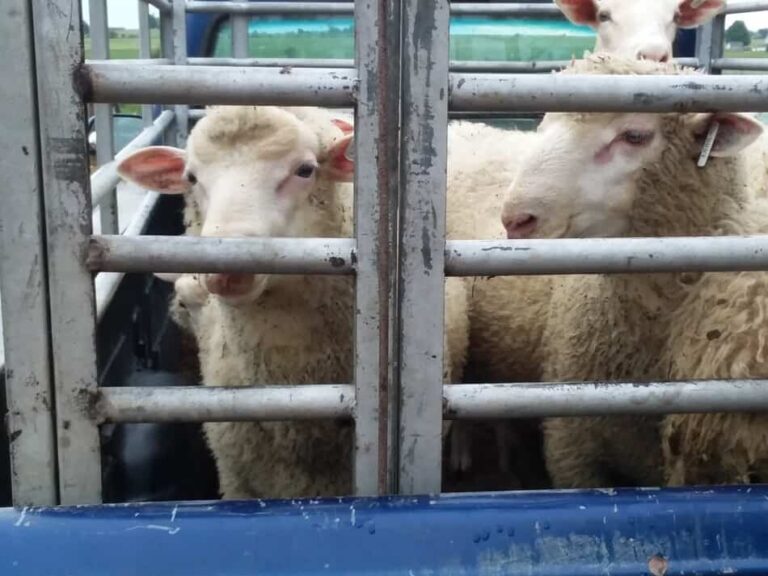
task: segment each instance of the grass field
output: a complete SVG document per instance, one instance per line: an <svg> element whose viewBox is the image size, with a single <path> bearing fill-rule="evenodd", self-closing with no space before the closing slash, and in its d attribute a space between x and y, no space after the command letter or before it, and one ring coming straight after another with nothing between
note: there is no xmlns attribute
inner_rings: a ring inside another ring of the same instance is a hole
<svg viewBox="0 0 768 576"><path fill-rule="evenodd" d="M137 36L129 38L111 38L109 42L111 59L135 59L139 57L139 38ZM160 43L159 30L150 30L152 57L159 57ZM122 112L127 113L140 114L140 106L136 104L120 104L118 109ZM84 41L85 59L91 58L91 41L90 37L86 37Z"/></svg>
<svg viewBox="0 0 768 576"><path fill-rule="evenodd" d="M115 59L134 59L139 57L139 38L137 36L128 38L111 38L109 42L110 48L110 58ZM154 29L150 31L150 35L153 57L158 57L160 44L159 31ZM86 58L91 58L91 41L90 37L86 37L84 41L85 55Z"/></svg>
<svg viewBox="0 0 768 576"><path fill-rule="evenodd" d="M768 57L768 51L725 51L725 57L732 58L764 58Z"/></svg>
<svg viewBox="0 0 768 576"><path fill-rule="evenodd" d="M453 60L558 60L569 59L574 55L581 54L586 49L591 49L594 42L594 38L569 35L556 36L550 35L518 35L509 36L493 35L458 35L451 38L450 55ZM283 34L253 34L249 39L249 53L252 57L273 58L329 58L350 59L354 57L354 40L350 31L339 30L328 32L306 32ZM231 57L231 34L228 27L223 27L218 35L214 48L214 57Z"/></svg>

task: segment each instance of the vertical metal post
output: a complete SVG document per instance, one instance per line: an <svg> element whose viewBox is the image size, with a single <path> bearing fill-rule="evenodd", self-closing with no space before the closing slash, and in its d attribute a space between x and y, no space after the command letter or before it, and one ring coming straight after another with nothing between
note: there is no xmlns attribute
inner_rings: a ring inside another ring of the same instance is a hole
<svg viewBox="0 0 768 576"><path fill-rule="evenodd" d="M146 0L139 0L138 5L139 39L139 58L144 59L149 59L152 57L151 50L151 31L149 23L149 7ZM153 121L152 114L152 105L141 105L143 125L147 127L151 125Z"/></svg>
<svg viewBox="0 0 768 576"><path fill-rule="evenodd" d="M173 64L182 66L187 64L186 14L186 0L173 0L172 22L173 34ZM174 107L176 117L176 146L185 149L189 126L189 110L188 106L178 105Z"/></svg>
<svg viewBox="0 0 768 576"><path fill-rule="evenodd" d="M174 57L174 16L172 12L160 11L160 24L161 46L161 53L162 57L173 61ZM177 134L178 121L175 121L166 133L164 140L167 145L176 145L178 141ZM169 106L165 109L175 110L173 106Z"/></svg>
<svg viewBox="0 0 768 576"><path fill-rule="evenodd" d="M5 372L12 475L13 505L54 505L57 501L55 441L52 410L48 300L45 278L45 255L40 173L40 153L37 134L35 68L30 5L26 0L9 0L0 20L0 51L3 55L3 76L11 81L0 83L0 127L0 176L4 185L0 198L0 244L3 248L0 263L0 290L5 328Z"/></svg>
<svg viewBox="0 0 768 576"><path fill-rule="evenodd" d="M247 58L249 49L249 40L248 36L249 16L245 15L232 15L231 20L232 46L232 54L234 58Z"/></svg>
<svg viewBox="0 0 768 576"><path fill-rule="evenodd" d="M444 304L444 271L448 98L449 34L449 0L402 0L402 103L399 283L400 361L399 371L400 401L400 423L399 488L402 493L439 492L441 487L441 455Z"/></svg>
<svg viewBox="0 0 768 576"><path fill-rule="evenodd" d="M699 61L699 67L703 69L709 74L721 74L719 70L712 70L712 60L722 57L724 49L725 15L721 13L708 23L698 28L696 39L696 55Z"/></svg>
<svg viewBox="0 0 768 576"><path fill-rule="evenodd" d="M39 125L47 235L49 293L55 390L60 499L62 504L95 503L101 501L101 475L99 429L89 413L97 387L97 369L95 339L95 310L93 278L84 264L92 222L85 129L85 107L77 86L82 59L80 3L67 0L32 0L39 109L45 112L39 116Z"/></svg>
<svg viewBox="0 0 768 576"><path fill-rule="evenodd" d="M399 13L397 0L379 0L357 4L355 9L356 59L360 79L355 126L355 159L362 159L356 163L355 192L355 231L359 257L356 282L355 367L354 379L356 388L355 428L356 432L354 473L355 493L362 496L395 492L393 469L397 467L390 450L397 444L390 439L390 326L391 296L394 291L392 247L394 239L393 204L397 199L398 175L397 167L399 90Z"/></svg>
<svg viewBox="0 0 768 576"><path fill-rule="evenodd" d="M96 165L101 166L111 161L114 157L114 148L112 104L94 104L95 130L97 139L96 152ZM109 42L108 19L106 0L89 0L90 14L90 28L92 59L109 59ZM116 192L113 188L104 198L99 205L101 229L101 234L119 234L118 212Z"/></svg>

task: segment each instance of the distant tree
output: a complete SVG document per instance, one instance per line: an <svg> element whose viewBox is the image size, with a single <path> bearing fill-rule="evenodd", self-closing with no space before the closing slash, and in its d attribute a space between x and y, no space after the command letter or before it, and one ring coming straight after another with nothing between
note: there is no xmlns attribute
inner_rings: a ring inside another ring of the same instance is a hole
<svg viewBox="0 0 768 576"><path fill-rule="evenodd" d="M149 24L149 28L152 29L159 29L160 27L160 18L151 14L148 16Z"/></svg>
<svg viewBox="0 0 768 576"><path fill-rule="evenodd" d="M762 28L757 31L757 37L763 39L768 38L768 28Z"/></svg>
<svg viewBox="0 0 768 576"><path fill-rule="evenodd" d="M741 20L737 20L727 29L725 37L727 42L738 42L746 46L750 45L751 41L751 35L745 23Z"/></svg>
<svg viewBox="0 0 768 576"><path fill-rule="evenodd" d="M90 28L88 23L84 21L82 21L82 25L83 33L85 36L89 36L90 34Z"/></svg>
<svg viewBox="0 0 768 576"><path fill-rule="evenodd" d="M118 29L110 28L109 31L109 38L111 39L115 39L120 38L122 32Z"/></svg>

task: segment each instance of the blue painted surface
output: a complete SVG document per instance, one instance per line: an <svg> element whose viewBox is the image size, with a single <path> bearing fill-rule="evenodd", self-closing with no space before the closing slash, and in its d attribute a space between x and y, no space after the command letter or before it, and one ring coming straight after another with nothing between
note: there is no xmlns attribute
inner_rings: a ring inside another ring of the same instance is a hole
<svg viewBox="0 0 768 576"><path fill-rule="evenodd" d="M669 564L665 575L768 574L768 487L691 490L648 490L516 493L407 498L231 502L167 505L133 505L0 511L0 574L31 576L123 576L131 575L196 576L240 576L256 574L306 575L311 574L529 574L539 576L648 575L650 558L662 555Z"/></svg>

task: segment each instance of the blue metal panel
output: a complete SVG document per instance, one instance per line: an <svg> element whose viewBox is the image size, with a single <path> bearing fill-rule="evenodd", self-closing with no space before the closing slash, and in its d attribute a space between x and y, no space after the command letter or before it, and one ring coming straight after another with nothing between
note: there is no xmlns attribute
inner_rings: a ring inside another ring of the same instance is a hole
<svg viewBox="0 0 768 576"><path fill-rule="evenodd" d="M125 575L234 576L258 574L526 574L539 576L658 575L768 574L768 488L744 487L705 490L647 490L519 493L407 498L323 500L319 501L228 502L169 505L119 505L94 507L0 510L0 574L31 576L121 576Z"/></svg>
<svg viewBox="0 0 768 576"><path fill-rule="evenodd" d="M673 48L673 54L677 57L695 57L696 33L696 29L682 29L678 31Z"/></svg>

